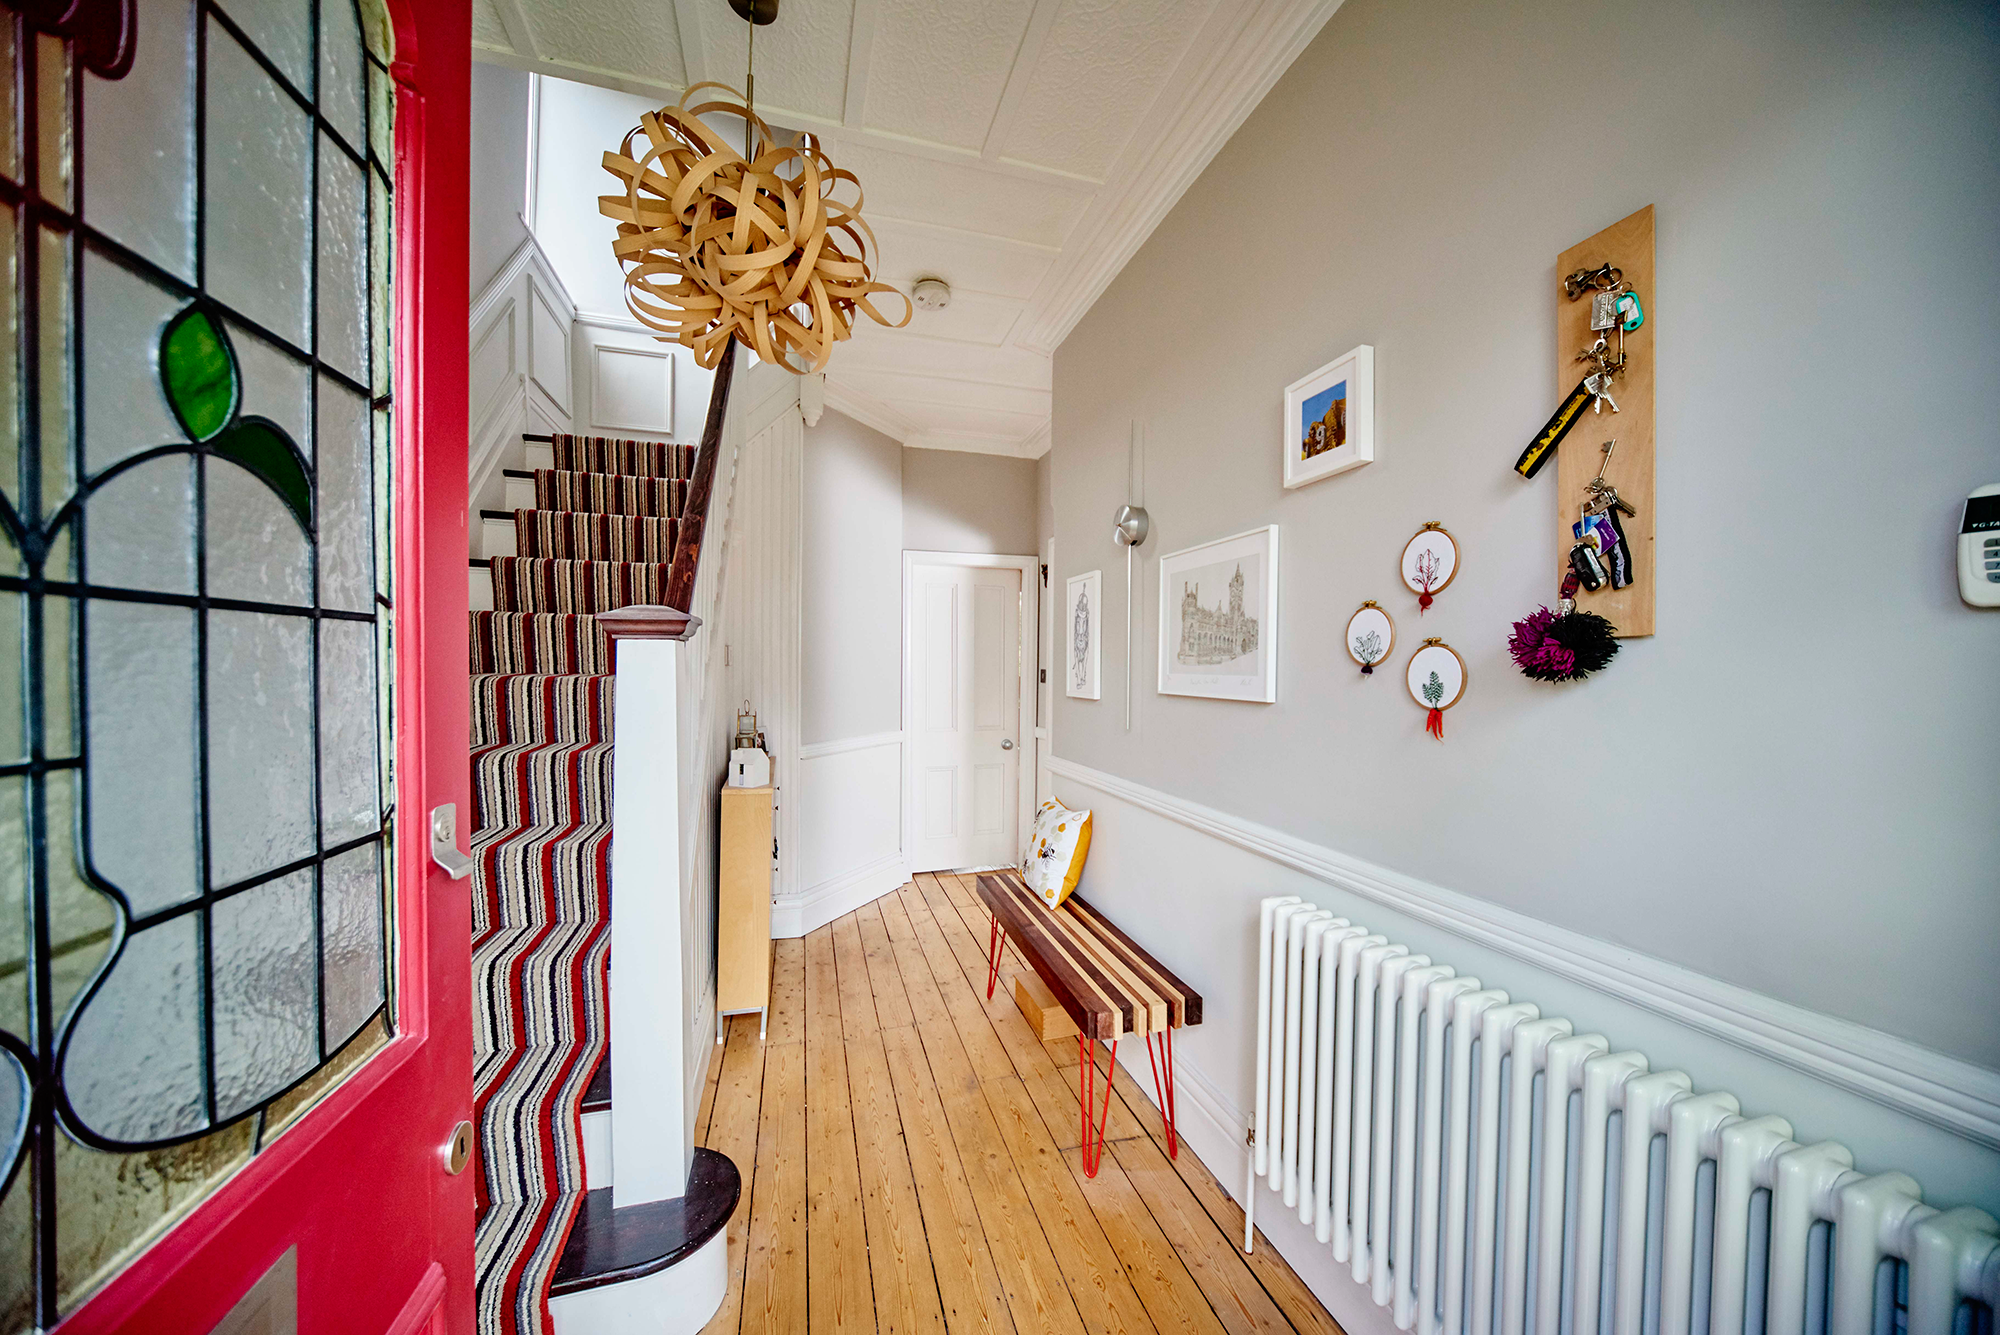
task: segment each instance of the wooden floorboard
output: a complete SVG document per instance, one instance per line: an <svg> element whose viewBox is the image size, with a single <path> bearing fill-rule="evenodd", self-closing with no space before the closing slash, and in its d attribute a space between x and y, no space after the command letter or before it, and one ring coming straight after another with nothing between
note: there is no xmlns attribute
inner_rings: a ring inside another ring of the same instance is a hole
<svg viewBox="0 0 2000 1335"><path fill-rule="evenodd" d="M801 939L776 942L769 1038L758 1042L755 1016L734 1017L709 1069L696 1128L701 1142L730 1155L744 1175L746 1194L729 1226L729 1294L703 1335L832 1331L911 1335L1062 1335L1159 1331L1206 1335L1261 1331L1340 1335L1339 1328L1268 1243L1241 1254L1242 1211L1184 1145L1175 1161L1165 1154L1164 1125L1147 1092L1099 1046L1097 1093L1111 1081L1107 1146L1095 1179L1081 1170L1076 1041L1038 1042L1012 1000L1012 976L1028 966L1008 947L993 998L986 998L988 920L971 878L929 873Z"/></svg>

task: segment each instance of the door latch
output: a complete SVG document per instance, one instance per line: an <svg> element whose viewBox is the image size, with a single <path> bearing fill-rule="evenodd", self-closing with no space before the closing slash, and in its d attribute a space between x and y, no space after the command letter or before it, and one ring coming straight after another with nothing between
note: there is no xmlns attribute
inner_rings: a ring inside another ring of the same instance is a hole
<svg viewBox="0 0 2000 1335"><path fill-rule="evenodd" d="M471 875L475 865L472 858L458 850L456 838L456 803L444 803L432 809L430 821L430 852L433 860L455 880L465 879Z"/></svg>

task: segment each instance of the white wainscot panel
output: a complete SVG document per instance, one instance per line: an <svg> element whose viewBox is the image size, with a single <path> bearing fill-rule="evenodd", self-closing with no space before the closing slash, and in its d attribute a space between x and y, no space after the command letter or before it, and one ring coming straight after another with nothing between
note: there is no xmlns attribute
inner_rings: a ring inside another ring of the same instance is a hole
<svg viewBox="0 0 2000 1335"><path fill-rule="evenodd" d="M510 397L516 388L517 360L516 304L509 298L483 330L475 331L470 359L470 392L471 420L484 429L492 416Z"/></svg>
<svg viewBox="0 0 2000 1335"><path fill-rule="evenodd" d="M529 370L532 381L561 412L568 413L570 408L569 322L562 317L532 275L529 280L530 311Z"/></svg>
<svg viewBox="0 0 2000 1335"><path fill-rule="evenodd" d="M593 350L593 386L590 418L594 427L615 431L634 431L659 435L671 435L673 420L673 358L665 349L616 347L599 343Z"/></svg>
<svg viewBox="0 0 2000 1335"><path fill-rule="evenodd" d="M900 828L901 734L892 733L801 748L798 788L798 877L801 893L775 902L773 930L782 936L805 932L898 886L906 879Z"/></svg>

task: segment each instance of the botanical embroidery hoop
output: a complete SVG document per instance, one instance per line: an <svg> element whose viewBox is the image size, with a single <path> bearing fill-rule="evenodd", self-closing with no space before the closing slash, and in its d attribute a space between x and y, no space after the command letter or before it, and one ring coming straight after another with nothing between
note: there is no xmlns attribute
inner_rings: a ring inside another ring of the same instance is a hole
<svg viewBox="0 0 2000 1335"><path fill-rule="evenodd" d="M1350 618L1345 631L1344 642L1350 658L1361 666L1362 676L1372 675L1375 666L1388 660L1394 652L1396 630L1393 618L1373 599L1363 602ZM1378 642L1371 646L1360 642L1372 633ZM1372 649L1373 657L1363 656Z"/></svg>
<svg viewBox="0 0 2000 1335"><path fill-rule="evenodd" d="M1426 732L1442 741L1443 712L1451 708L1462 699L1467 683L1467 674L1462 658L1439 638L1431 637L1412 655L1406 670L1406 685L1414 702L1427 711Z"/></svg>
<svg viewBox="0 0 2000 1335"><path fill-rule="evenodd" d="M1419 597L1420 614L1431 606L1435 595L1451 584L1459 568L1459 553L1454 537L1437 521L1428 521L1407 543L1400 560L1399 571L1406 586Z"/></svg>

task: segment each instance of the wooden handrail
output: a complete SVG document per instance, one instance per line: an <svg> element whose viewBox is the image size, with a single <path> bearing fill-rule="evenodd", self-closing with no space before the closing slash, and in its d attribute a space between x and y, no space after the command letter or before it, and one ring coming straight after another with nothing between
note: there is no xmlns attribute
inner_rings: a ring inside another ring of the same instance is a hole
<svg viewBox="0 0 2000 1335"><path fill-rule="evenodd" d="M690 484L682 512L664 600L667 606L686 612L691 609L707 511L711 498L736 356L733 340L725 351L714 375L705 423Z"/></svg>

